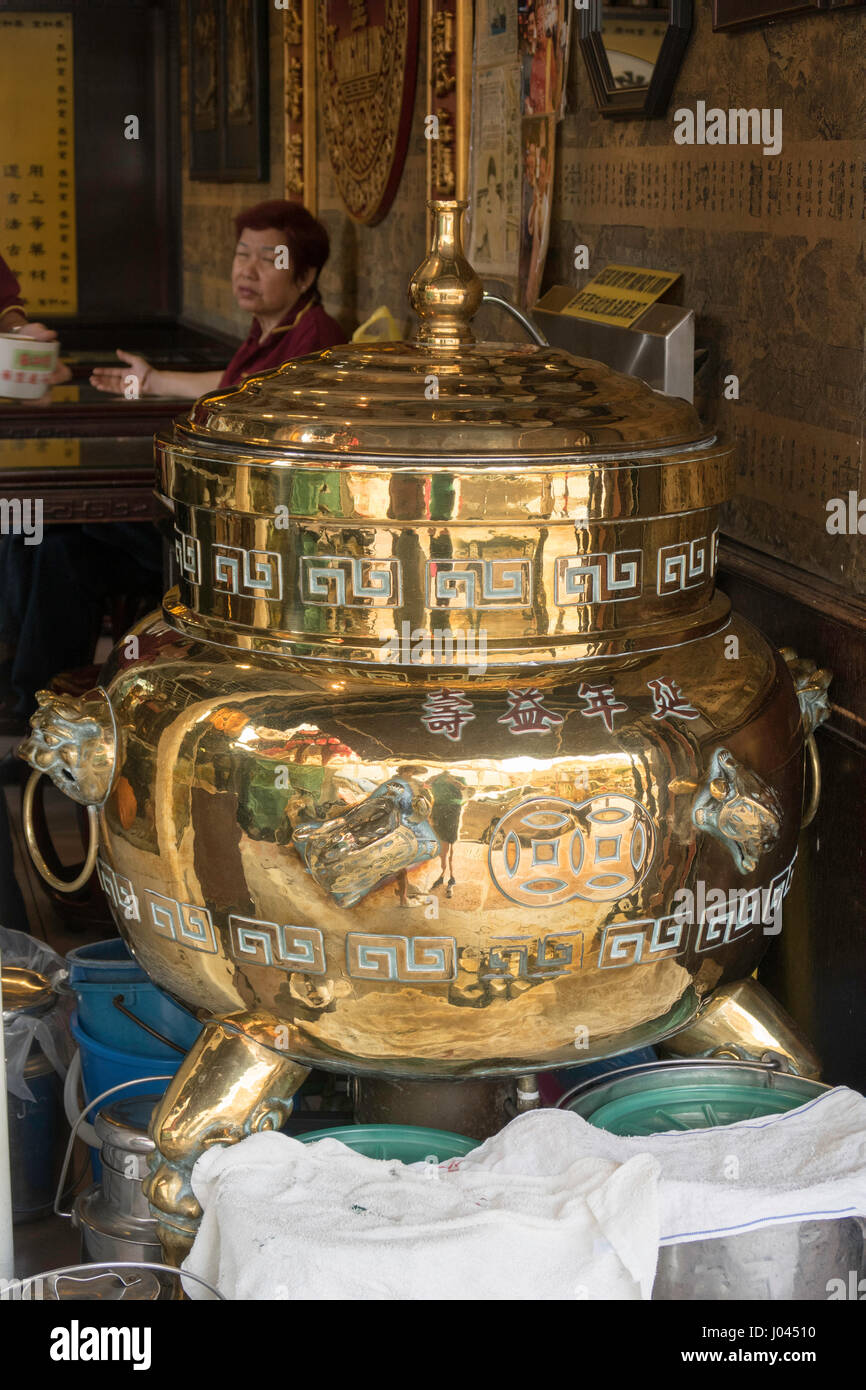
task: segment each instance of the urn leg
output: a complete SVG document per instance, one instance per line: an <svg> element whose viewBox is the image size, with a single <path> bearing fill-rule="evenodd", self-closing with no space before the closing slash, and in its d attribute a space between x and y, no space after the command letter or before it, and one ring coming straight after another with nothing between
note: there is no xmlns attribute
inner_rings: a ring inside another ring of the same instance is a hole
<svg viewBox="0 0 866 1390"><path fill-rule="evenodd" d="M278 1129L291 1111L289 1101L309 1073L310 1069L247 1036L237 1029L213 1020L208 1022L154 1111L150 1132L157 1148L150 1161L151 1171L144 1185L158 1228L166 1262L179 1266L191 1248L202 1212L189 1183L193 1165L202 1152L213 1144L232 1144L259 1130Z"/></svg>
<svg viewBox="0 0 866 1390"><path fill-rule="evenodd" d="M666 1053L675 1058L726 1057L742 1060L774 1063L783 1070L811 1079L819 1079L821 1070L820 1059L794 1021L765 988L752 978L722 987L711 994L690 1026L666 1040L662 1046Z"/></svg>

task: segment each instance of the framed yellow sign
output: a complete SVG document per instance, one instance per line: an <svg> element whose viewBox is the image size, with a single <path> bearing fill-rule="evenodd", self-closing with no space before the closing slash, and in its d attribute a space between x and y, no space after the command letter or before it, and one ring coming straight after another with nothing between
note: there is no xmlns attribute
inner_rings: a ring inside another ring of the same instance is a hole
<svg viewBox="0 0 866 1390"><path fill-rule="evenodd" d="M75 216L73 64L73 18L69 13L0 12L0 49L2 73L0 80L0 252L18 279L30 318L76 314L78 308Z"/></svg>

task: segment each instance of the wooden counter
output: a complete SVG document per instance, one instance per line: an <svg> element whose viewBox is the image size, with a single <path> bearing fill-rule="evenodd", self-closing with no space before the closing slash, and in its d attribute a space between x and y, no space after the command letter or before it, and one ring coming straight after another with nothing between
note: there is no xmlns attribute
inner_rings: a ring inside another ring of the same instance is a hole
<svg viewBox="0 0 866 1390"><path fill-rule="evenodd" d="M232 343L180 325L68 325L60 327L63 359L73 371L73 381L52 389L50 400L22 401L0 398L0 499L42 499L44 524L157 520L166 512L154 493L153 434L191 406L188 399L146 397L132 401L98 392L87 381L93 366L116 365L115 346L144 355L155 367L209 371L225 366L235 349Z"/></svg>

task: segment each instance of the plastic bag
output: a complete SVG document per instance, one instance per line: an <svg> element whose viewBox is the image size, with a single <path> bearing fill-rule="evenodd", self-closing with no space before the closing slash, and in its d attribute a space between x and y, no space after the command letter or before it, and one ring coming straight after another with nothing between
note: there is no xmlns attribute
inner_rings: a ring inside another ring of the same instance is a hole
<svg viewBox="0 0 866 1390"><path fill-rule="evenodd" d="M23 1014L7 1018L4 1024L7 1082L7 1091L21 1100L35 1101L35 1097L25 1079L25 1069L34 1044L38 1044L56 1072L64 1078L74 1050L69 1028L70 1000L59 994L56 1004L41 1017ZM56 989L64 984L68 976L67 961L45 944L23 932L0 928L0 959L4 967L15 967L38 972Z"/></svg>

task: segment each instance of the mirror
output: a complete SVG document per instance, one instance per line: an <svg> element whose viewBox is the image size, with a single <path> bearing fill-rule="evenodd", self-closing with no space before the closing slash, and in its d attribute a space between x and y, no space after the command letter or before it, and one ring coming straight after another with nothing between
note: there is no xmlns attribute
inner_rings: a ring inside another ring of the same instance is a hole
<svg viewBox="0 0 866 1390"><path fill-rule="evenodd" d="M692 0L673 0L661 6L639 0L589 0L589 6L579 12L581 45L599 111L607 117L642 118L663 115L667 108L691 29L692 19Z"/></svg>

